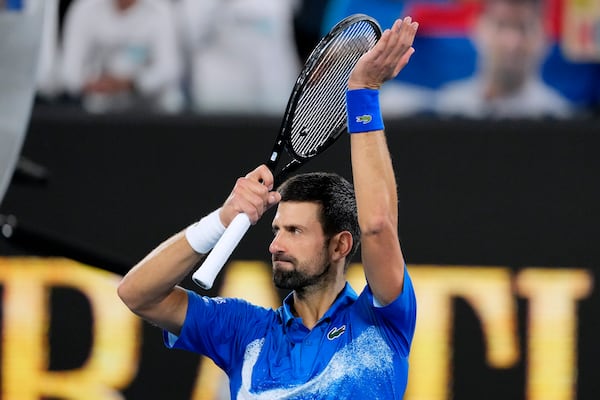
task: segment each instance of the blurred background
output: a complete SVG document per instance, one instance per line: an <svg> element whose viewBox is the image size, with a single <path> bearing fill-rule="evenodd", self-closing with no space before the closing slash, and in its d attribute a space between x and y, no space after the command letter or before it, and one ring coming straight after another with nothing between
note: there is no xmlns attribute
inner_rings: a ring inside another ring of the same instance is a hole
<svg viewBox="0 0 600 400"><path fill-rule="evenodd" d="M435 114L486 117L556 117L597 114L599 98L600 51L598 41L598 18L600 5L593 1L557 0L497 1L479 0L377 0L367 3L356 0L305 1L297 0L208 1L182 0L143 1L139 0L47 0L36 103L57 105L75 103L88 111L96 113L144 108L160 112L236 113L280 115L301 65L317 42L336 22L353 13L366 13L376 18L385 30L399 16L410 15L421 23L414 47L420 52L383 94L387 115ZM464 95L458 98L460 104L449 110L444 93L449 86L470 78L478 81L483 88L471 94L477 102ZM501 101L517 103L503 106Z"/></svg>
<svg viewBox="0 0 600 400"><path fill-rule="evenodd" d="M164 349L160 331L134 317L118 300L115 288L121 276L158 243L220 205L237 178L266 160L299 70L315 44L341 19L356 12L373 16L385 30L399 16L409 15L420 23L412 59L400 75L381 90L381 102L398 181L401 240L420 304L406 400L497 399L555 400L596 399L600 388L595 365L600 353L600 298L594 284L600 267L600 157L600 1L594 0L163 0L0 0L0 398L9 400L68 399L227 399L227 378L210 362L196 355ZM243 240L209 294L240 297L276 308L285 294L272 289L268 247L271 214L267 214ZM330 170L351 178L348 138L344 138L303 170ZM359 291L364 284L359 258L349 270L349 279ZM182 285L199 291L190 280Z"/></svg>

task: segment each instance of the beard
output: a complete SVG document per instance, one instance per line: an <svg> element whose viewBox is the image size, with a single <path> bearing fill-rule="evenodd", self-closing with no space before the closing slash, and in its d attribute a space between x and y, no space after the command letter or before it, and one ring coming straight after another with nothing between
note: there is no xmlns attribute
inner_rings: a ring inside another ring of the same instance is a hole
<svg viewBox="0 0 600 400"><path fill-rule="evenodd" d="M324 257L319 258L319 264L312 262L305 264L299 264L295 258L286 256L279 256L275 255L273 258L273 281L276 287L280 289L293 290L301 290L308 287L321 285L319 284L327 279L328 274L331 267L330 263L325 261ZM312 274L304 272L307 268L302 268L309 264L322 266L319 272ZM283 270L277 267L277 261L286 261L294 267L290 270Z"/></svg>

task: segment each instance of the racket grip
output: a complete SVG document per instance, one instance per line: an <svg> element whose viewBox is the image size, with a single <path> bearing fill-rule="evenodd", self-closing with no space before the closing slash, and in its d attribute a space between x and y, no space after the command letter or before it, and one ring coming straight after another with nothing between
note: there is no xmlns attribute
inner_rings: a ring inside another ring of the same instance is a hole
<svg viewBox="0 0 600 400"><path fill-rule="evenodd" d="M217 276L227 261L229 257L237 246L251 225L251 221L246 214L240 213L233 219L215 246L200 267L192 274L192 280L198 285L204 289L209 290L212 286Z"/></svg>

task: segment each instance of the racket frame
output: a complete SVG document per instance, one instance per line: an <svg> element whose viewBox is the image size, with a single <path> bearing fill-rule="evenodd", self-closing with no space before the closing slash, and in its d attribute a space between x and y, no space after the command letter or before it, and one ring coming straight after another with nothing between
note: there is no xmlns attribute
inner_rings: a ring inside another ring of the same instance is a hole
<svg viewBox="0 0 600 400"><path fill-rule="evenodd" d="M296 81L286 107L278 135L274 143L269 160L265 165L275 174L275 182L282 182L289 175L310 159L324 151L334 143L347 128L347 124L343 123L308 157L303 156L294 151L291 142L291 132L297 105L311 74L323 55L332 43L332 39L352 25L358 22L365 22L371 25L378 42L382 33L379 23L373 18L366 14L358 13L349 16L338 22L318 43L308 56L304 66ZM283 152L287 153L292 159L279 172L275 172Z"/></svg>

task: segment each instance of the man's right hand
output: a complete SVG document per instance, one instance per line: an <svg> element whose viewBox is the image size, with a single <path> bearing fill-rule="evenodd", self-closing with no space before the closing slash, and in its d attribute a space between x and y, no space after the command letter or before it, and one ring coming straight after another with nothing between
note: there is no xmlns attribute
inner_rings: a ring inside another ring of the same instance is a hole
<svg viewBox="0 0 600 400"><path fill-rule="evenodd" d="M261 165L243 177L238 178L232 191L224 203L220 212L220 218L223 225L227 227L238 213L244 213L249 217L252 224L255 224L265 212L273 206L279 203L281 196L277 191L273 191L274 178L272 173L266 165Z"/></svg>

